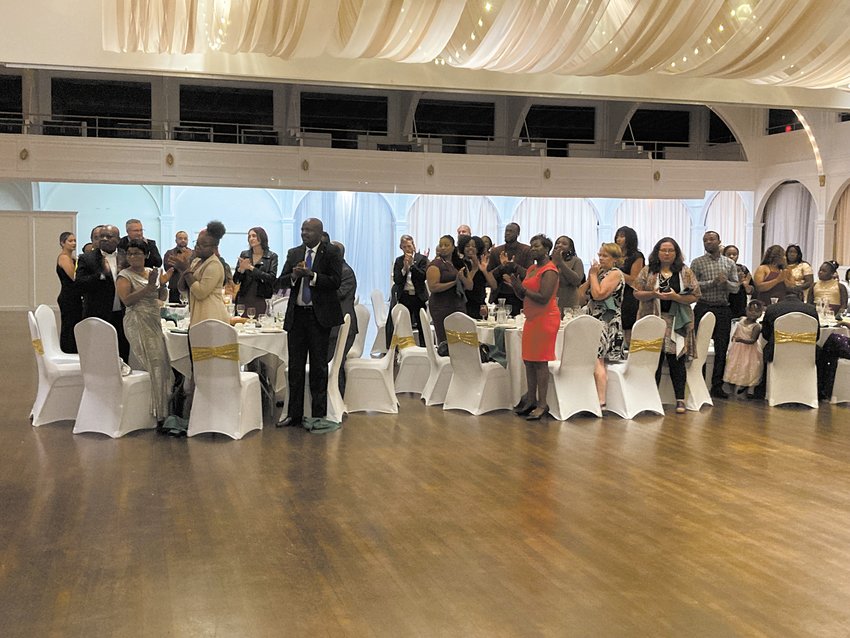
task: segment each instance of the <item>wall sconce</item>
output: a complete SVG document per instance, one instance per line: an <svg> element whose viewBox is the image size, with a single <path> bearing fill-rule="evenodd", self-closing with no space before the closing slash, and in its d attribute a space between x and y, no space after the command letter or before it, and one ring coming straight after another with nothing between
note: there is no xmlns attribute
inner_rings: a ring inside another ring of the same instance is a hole
<svg viewBox="0 0 850 638"><path fill-rule="evenodd" d="M825 187L826 183L826 175L821 173L818 177L820 187Z"/></svg>
<svg viewBox="0 0 850 638"><path fill-rule="evenodd" d="M19 158L24 161L28 159L29 155L28 149L24 148L19 153Z"/></svg>
<svg viewBox="0 0 850 638"><path fill-rule="evenodd" d="M302 170L306 172L307 171L309 171L309 163L306 159L302 161L301 166Z"/></svg>
<svg viewBox="0 0 850 638"><path fill-rule="evenodd" d="M654 181L659 182L661 179L661 172L658 170L657 170L653 173L653 177Z"/></svg>
<svg viewBox="0 0 850 638"><path fill-rule="evenodd" d="M426 171L429 176L433 176L435 172L435 170L433 164L432 164L427 167Z"/></svg>
<svg viewBox="0 0 850 638"><path fill-rule="evenodd" d="M165 159L166 163L169 167L173 165L175 160L173 154L169 153L168 153Z"/></svg>
<svg viewBox="0 0 850 638"><path fill-rule="evenodd" d="M548 168L546 168L543 173L544 179L548 179L547 180L551 178L551 170Z"/></svg>

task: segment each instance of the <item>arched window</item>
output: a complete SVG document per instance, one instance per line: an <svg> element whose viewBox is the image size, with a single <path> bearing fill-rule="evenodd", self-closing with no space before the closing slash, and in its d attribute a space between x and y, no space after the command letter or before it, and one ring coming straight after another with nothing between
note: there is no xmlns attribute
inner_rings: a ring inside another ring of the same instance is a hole
<svg viewBox="0 0 850 638"><path fill-rule="evenodd" d="M751 264L760 260L750 254L750 247L746 241L746 228L748 212L743 200L736 191L720 191L712 199L706 214L705 223L706 230L716 230L720 235L723 245L736 245L739 250L739 260L741 264Z"/></svg>
<svg viewBox="0 0 850 638"><path fill-rule="evenodd" d="M588 267L598 248L598 219L594 208L587 200L576 198L534 198L530 197L522 200L518 205L513 217L522 229L522 241L527 243L533 235L544 232L554 242L561 235L566 235L573 239L577 254Z"/></svg>
<svg viewBox="0 0 850 638"><path fill-rule="evenodd" d="M658 200L631 199L622 201L614 216L613 231L622 226L628 226L636 230L639 241L639 248L647 258L657 240L667 236L674 238L679 244L688 262L701 253L701 249L694 254L691 250L690 242L691 232L691 219L687 206L680 200ZM607 241L614 241L612 237L603 239Z"/></svg>
<svg viewBox="0 0 850 638"><path fill-rule="evenodd" d="M814 223L816 216L816 205L809 191L800 182L789 182L779 186L770 196L765 206L764 217L763 250L774 243L784 247L790 244L800 245L805 261L813 259L814 241Z"/></svg>
<svg viewBox="0 0 850 638"><path fill-rule="evenodd" d="M427 249L431 248L431 257L435 256L433 250L442 235L456 236L457 227L462 224L469 225L474 236L489 235L496 246L502 243L503 233L495 204L488 198L481 196L423 195L415 200L410 209L408 217L408 232L414 239L418 250L424 253Z"/></svg>
<svg viewBox="0 0 850 638"><path fill-rule="evenodd" d="M834 257L837 262L843 266L847 266L850 261L850 187L846 187L842 193L837 204L835 212L835 217L836 223L834 231ZM830 258L827 254L826 258Z"/></svg>
<svg viewBox="0 0 850 638"><path fill-rule="evenodd" d="M340 241L345 247L345 259L354 271L357 279L357 296L368 305L369 295L373 289L381 290L385 298L389 298L394 254L397 241L395 237L394 220L390 206L382 195L375 193L340 192L310 192L300 202L295 212L292 243L290 247L301 244L300 230L303 220L313 217L321 219L324 227L333 241Z"/></svg>

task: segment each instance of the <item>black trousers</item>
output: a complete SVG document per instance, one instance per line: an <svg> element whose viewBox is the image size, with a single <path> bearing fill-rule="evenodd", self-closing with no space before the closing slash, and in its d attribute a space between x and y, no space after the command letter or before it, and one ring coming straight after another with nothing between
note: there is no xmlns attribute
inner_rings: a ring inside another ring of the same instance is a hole
<svg viewBox="0 0 850 638"><path fill-rule="evenodd" d="M685 357L678 357L673 353L666 353L662 351L655 375L656 383L660 385L663 363L666 359L668 366L676 400L684 400L686 387L687 375Z"/></svg>
<svg viewBox="0 0 850 638"><path fill-rule="evenodd" d="M312 307L297 306L293 309L294 319L292 328L288 333L289 366L288 375L289 395L288 416L295 420L303 419L303 409L306 366L309 359L310 367L310 375L309 379L312 398L311 408L313 417L325 417L327 412L328 350L331 329L323 327L317 322Z"/></svg>
<svg viewBox="0 0 850 638"><path fill-rule="evenodd" d="M698 327L703 316L709 312L715 313L716 321L712 337L714 341L714 361L711 382L711 390L722 388L727 352L730 340L732 312L729 306L711 306L698 301L694 309L695 327Z"/></svg>

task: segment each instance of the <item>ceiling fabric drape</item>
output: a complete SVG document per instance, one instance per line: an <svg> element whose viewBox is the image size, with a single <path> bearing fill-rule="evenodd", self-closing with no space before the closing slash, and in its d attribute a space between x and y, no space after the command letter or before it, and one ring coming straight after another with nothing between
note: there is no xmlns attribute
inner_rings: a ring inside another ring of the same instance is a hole
<svg viewBox="0 0 850 638"><path fill-rule="evenodd" d="M586 76L662 74L687 77L747 80L756 83L817 88L847 87L850 76L844 27L850 18L850 0L491 0L205 0L103 0L103 47L110 51L184 54L217 51L232 54L251 52L288 59L328 56L344 59L383 59L405 63L429 63L510 73L552 73Z"/></svg>

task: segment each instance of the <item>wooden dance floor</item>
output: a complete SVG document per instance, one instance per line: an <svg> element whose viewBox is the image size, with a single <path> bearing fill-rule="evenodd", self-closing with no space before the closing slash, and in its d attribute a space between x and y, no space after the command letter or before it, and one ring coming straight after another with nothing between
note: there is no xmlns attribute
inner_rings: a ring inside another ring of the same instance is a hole
<svg viewBox="0 0 850 638"><path fill-rule="evenodd" d="M23 313L3 313L0 332L3 365L0 409L0 635L7 637L66 636L234 637L311 636L523 637L534 636L850 636L850 407L769 408L763 403L724 401L701 412L624 421L614 416L528 423L506 412L477 417L425 407L412 396L402 396L399 416L352 414L339 432L326 435L269 427L238 442L207 434L186 441L141 431L116 440L93 434L73 436L70 422L31 428L27 417L35 392L35 364Z"/></svg>

